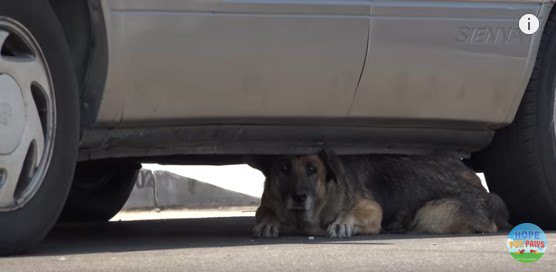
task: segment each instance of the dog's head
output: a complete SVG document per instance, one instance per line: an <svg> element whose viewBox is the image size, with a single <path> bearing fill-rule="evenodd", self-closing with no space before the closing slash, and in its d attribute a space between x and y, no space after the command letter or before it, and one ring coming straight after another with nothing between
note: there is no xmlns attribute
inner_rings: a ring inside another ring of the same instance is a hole
<svg viewBox="0 0 556 272"><path fill-rule="evenodd" d="M271 156L255 158L249 161L249 165L262 171L266 177L265 188L265 193L271 201L280 202L276 204L292 212L303 213L309 213L327 198L330 190L338 185L340 166L338 158L329 152L323 152L318 155L303 155Z"/></svg>

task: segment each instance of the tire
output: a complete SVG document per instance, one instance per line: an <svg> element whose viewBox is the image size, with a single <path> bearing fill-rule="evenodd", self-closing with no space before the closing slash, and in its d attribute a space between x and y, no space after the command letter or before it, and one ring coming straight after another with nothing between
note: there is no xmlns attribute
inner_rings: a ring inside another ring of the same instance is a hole
<svg viewBox="0 0 556 272"><path fill-rule="evenodd" d="M74 177L74 182L71 189L66 204L60 217L60 222L106 222L119 212L126 202L135 184L136 178L141 167L140 163L116 162L93 162L78 163Z"/></svg>
<svg viewBox="0 0 556 272"><path fill-rule="evenodd" d="M30 172L12 172L11 180L16 180L17 187L11 195L15 201L11 204L3 204L0 214L0 255L23 253L44 238L55 223L62 209L70 187L78 150L79 126L78 87L70 55L70 51L60 24L47 1L35 0L20 0L16 1L0 1L0 34L9 34L8 39L0 44L2 51L2 58L0 64L0 75L5 77L14 72L13 78L17 81L22 74L26 78L37 76L31 84L20 87L20 93L32 92L34 101L33 106L41 122L36 131L27 130L27 122L32 119L26 113L24 121L26 134L33 132L35 136L44 132L44 148L36 148L28 147L22 169ZM30 48L39 49L32 52L32 64L41 68L40 73L22 70L7 59L7 55L18 58L29 57L18 54ZM2 159L9 162L10 153L0 153L0 168L5 167L4 177L0 177L0 182L5 182L4 186L10 182L9 164L2 165ZM29 153L32 161L38 165L34 168L27 165ZM32 108L27 102L23 108L26 111ZM29 43L19 43L15 40L24 40L28 38ZM7 131L0 124L0 134ZM4 125L12 125L8 118ZM10 109L9 104L4 103L5 108ZM38 150L45 152L34 153ZM8 137L3 139L15 139Z"/></svg>
<svg viewBox="0 0 556 272"><path fill-rule="evenodd" d="M510 219L513 224L517 224L527 222L536 224L545 229L556 229L556 169L555 104L556 80L556 16L553 12L545 27L532 76L529 83L516 116L512 124L497 131L490 146L476 156L481 163L490 190L500 195L507 204L510 211Z"/></svg>

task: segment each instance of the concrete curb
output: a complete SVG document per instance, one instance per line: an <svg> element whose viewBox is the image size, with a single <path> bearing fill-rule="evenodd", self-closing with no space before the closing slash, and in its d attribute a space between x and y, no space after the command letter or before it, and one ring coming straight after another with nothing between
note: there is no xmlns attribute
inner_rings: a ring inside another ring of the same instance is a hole
<svg viewBox="0 0 556 272"><path fill-rule="evenodd" d="M257 206L261 202L259 198L231 191L200 181L165 171L141 169L139 173L133 190L128 200L122 210L126 211L133 210L174 209L210 209L226 207Z"/></svg>

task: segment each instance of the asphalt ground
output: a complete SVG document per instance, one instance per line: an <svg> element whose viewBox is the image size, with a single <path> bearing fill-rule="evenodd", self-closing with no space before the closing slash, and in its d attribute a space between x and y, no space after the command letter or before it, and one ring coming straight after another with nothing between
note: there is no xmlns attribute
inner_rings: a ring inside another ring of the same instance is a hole
<svg viewBox="0 0 556 272"><path fill-rule="evenodd" d="M372 236L362 236L341 240L303 236L286 236L275 239L253 239L249 236L253 222L253 217L235 217L195 219L142 220L88 224L60 225L55 227L49 236L33 250L25 255L0 259L0 272L32 271L116 271L120 272L151 271L297 271L332 271L336 272L355 271L556 271L556 253L552 248L556 243L556 233L548 232L548 250L544 257L537 262L528 264L519 263L511 257L506 248L506 234L448 235L421 235L387 234Z"/></svg>

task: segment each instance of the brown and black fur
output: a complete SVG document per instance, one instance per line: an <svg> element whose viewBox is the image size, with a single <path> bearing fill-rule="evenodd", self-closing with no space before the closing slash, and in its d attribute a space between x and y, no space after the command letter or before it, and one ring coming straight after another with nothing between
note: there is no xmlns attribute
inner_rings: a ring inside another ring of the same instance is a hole
<svg viewBox="0 0 556 272"><path fill-rule="evenodd" d="M486 192L476 174L464 165L459 158L446 155L414 156L392 155L371 155L337 156L328 151L319 155L262 157L255 159L252 165L263 171L267 179L261 205L257 212L253 235L257 237L276 237L280 231L292 231L315 235L327 235L331 237L347 237L357 234L376 234L382 229L393 232L454 233L495 232L499 229L508 227L508 212L504 203L497 195ZM286 204L288 198L300 191L306 192L312 199L314 206L296 210ZM308 161L318 165L318 178L309 177L305 168ZM285 164L290 165L290 171L280 172L280 167Z"/></svg>
<svg viewBox="0 0 556 272"><path fill-rule="evenodd" d="M256 214L256 224L253 230L253 237L276 237L280 233L302 233L312 235L327 235L331 237L347 237L357 234L375 234L380 232L382 215L379 205L365 189L363 183L353 182L336 176L336 172L323 156L310 155L306 156L280 156L260 157L249 164L262 171L266 175L265 187L261 201L261 205Z"/></svg>
<svg viewBox="0 0 556 272"><path fill-rule="evenodd" d="M480 180L473 171L463 164L459 158L449 155L406 156L398 155L371 155L369 156L351 156L337 157L342 167L337 170L346 178L352 180L356 179L362 181L383 210L383 226L386 231L399 232L442 233L460 233L495 232L502 228L510 227L507 222L509 215L505 204L498 195L489 193L482 187Z"/></svg>

